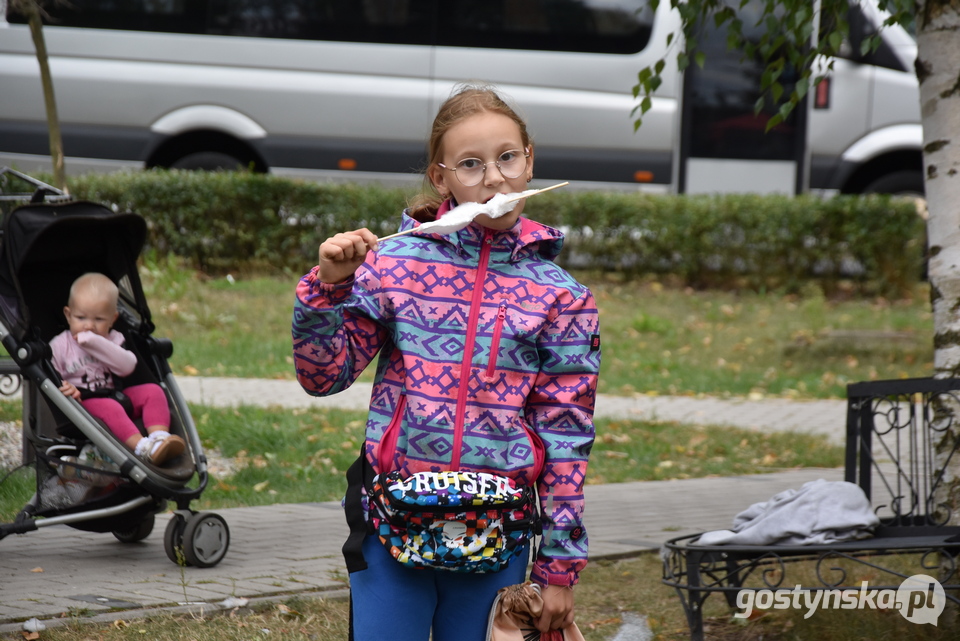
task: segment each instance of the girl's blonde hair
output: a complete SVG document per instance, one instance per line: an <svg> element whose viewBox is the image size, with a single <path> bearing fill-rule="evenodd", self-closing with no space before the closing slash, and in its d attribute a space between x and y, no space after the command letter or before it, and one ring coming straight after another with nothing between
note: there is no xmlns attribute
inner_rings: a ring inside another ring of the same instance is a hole
<svg viewBox="0 0 960 641"><path fill-rule="evenodd" d="M465 119L481 113L494 113L503 115L514 121L519 128L523 146L528 149L532 142L524 120L506 101L492 85L477 83L467 83L456 86L451 95L441 106L434 120L428 144L428 156L424 179L424 190L409 202L409 214L422 222L433 219L443 200L429 176L429 168L439 161L442 155L443 136L454 126Z"/></svg>

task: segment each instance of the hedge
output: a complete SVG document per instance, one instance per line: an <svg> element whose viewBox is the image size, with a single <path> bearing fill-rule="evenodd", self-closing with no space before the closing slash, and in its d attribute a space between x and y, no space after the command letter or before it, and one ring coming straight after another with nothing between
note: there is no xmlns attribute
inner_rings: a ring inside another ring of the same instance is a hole
<svg viewBox="0 0 960 641"><path fill-rule="evenodd" d="M796 289L812 279L828 287L840 281L852 282L862 290L894 295L912 289L924 271L925 227L912 201L881 196L839 196L830 198L745 195L683 196L559 189L527 200L525 214L564 231L568 237L559 261L563 266L617 272L629 277L646 274L669 274L694 287L711 286ZM251 173L213 173L155 170L78 176L70 182L74 197L100 202L119 210L139 212L149 223L151 248L186 258L196 268L210 272L271 268L303 272L315 263L318 243L336 232L366 226L383 236L394 231L411 190L364 185L317 183Z"/></svg>

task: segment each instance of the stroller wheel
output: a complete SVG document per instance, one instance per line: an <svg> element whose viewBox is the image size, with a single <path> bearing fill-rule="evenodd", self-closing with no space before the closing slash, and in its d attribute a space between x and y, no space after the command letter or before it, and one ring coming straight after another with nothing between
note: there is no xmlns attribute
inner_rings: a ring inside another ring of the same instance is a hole
<svg viewBox="0 0 960 641"><path fill-rule="evenodd" d="M192 515L186 522L182 537L182 548L188 564L198 567L211 567L219 563L226 554L229 544L229 529L224 519L217 514L208 512L201 512Z"/></svg>
<svg viewBox="0 0 960 641"><path fill-rule="evenodd" d="M184 518L179 513L174 513L171 517L167 525L164 536L164 549L169 559L173 562L179 565L189 565L183 550L183 534L186 522Z"/></svg>
<svg viewBox="0 0 960 641"><path fill-rule="evenodd" d="M133 543L141 541L150 535L154 529L155 521L155 515L149 514L137 524L131 528L124 530L115 530L112 532L116 539L125 543Z"/></svg>

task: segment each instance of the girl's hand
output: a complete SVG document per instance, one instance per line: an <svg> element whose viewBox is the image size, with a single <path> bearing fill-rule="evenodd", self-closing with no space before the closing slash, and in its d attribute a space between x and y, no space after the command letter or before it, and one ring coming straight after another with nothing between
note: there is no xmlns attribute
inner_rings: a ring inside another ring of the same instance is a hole
<svg viewBox="0 0 960 641"><path fill-rule="evenodd" d="M553 585L541 586L541 594L543 601L543 607L541 616L535 623L538 630L544 634L552 630L557 630L573 624L574 620L574 590L569 587Z"/></svg>
<svg viewBox="0 0 960 641"><path fill-rule="evenodd" d="M321 282L333 284L341 282L351 277L365 260L367 252L378 249L377 236L365 228L354 231L339 233L323 242L319 248L318 276Z"/></svg>
<svg viewBox="0 0 960 641"><path fill-rule="evenodd" d="M64 381L62 385L58 389L66 396L72 398L76 400L80 400L81 394L78 388L71 383Z"/></svg>

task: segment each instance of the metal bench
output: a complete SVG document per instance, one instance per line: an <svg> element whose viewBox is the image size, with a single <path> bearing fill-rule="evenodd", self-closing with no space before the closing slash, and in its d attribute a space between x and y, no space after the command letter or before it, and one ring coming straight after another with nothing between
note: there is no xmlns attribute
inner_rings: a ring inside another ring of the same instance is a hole
<svg viewBox="0 0 960 641"><path fill-rule="evenodd" d="M958 517L942 500L945 467L960 464L960 440L956 426L960 421L960 379L921 378L857 383L848 386L845 480L861 486L882 521L872 538L829 545L771 545L767 546L697 545L698 533L668 540L663 546L663 584L674 587L681 600L693 641L704 639L703 604L712 593L722 593L731 609L737 608L737 594L742 590L792 590L799 585L805 591L859 590L844 565L866 569L884 585L870 581L869 590L896 590L912 573L936 577L944 589L946 598L960 605L960 575L956 569L960 547L960 526L947 525ZM952 426L942 408L949 403L957 410ZM918 569L908 575L901 565L911 564Z"/></svg>

